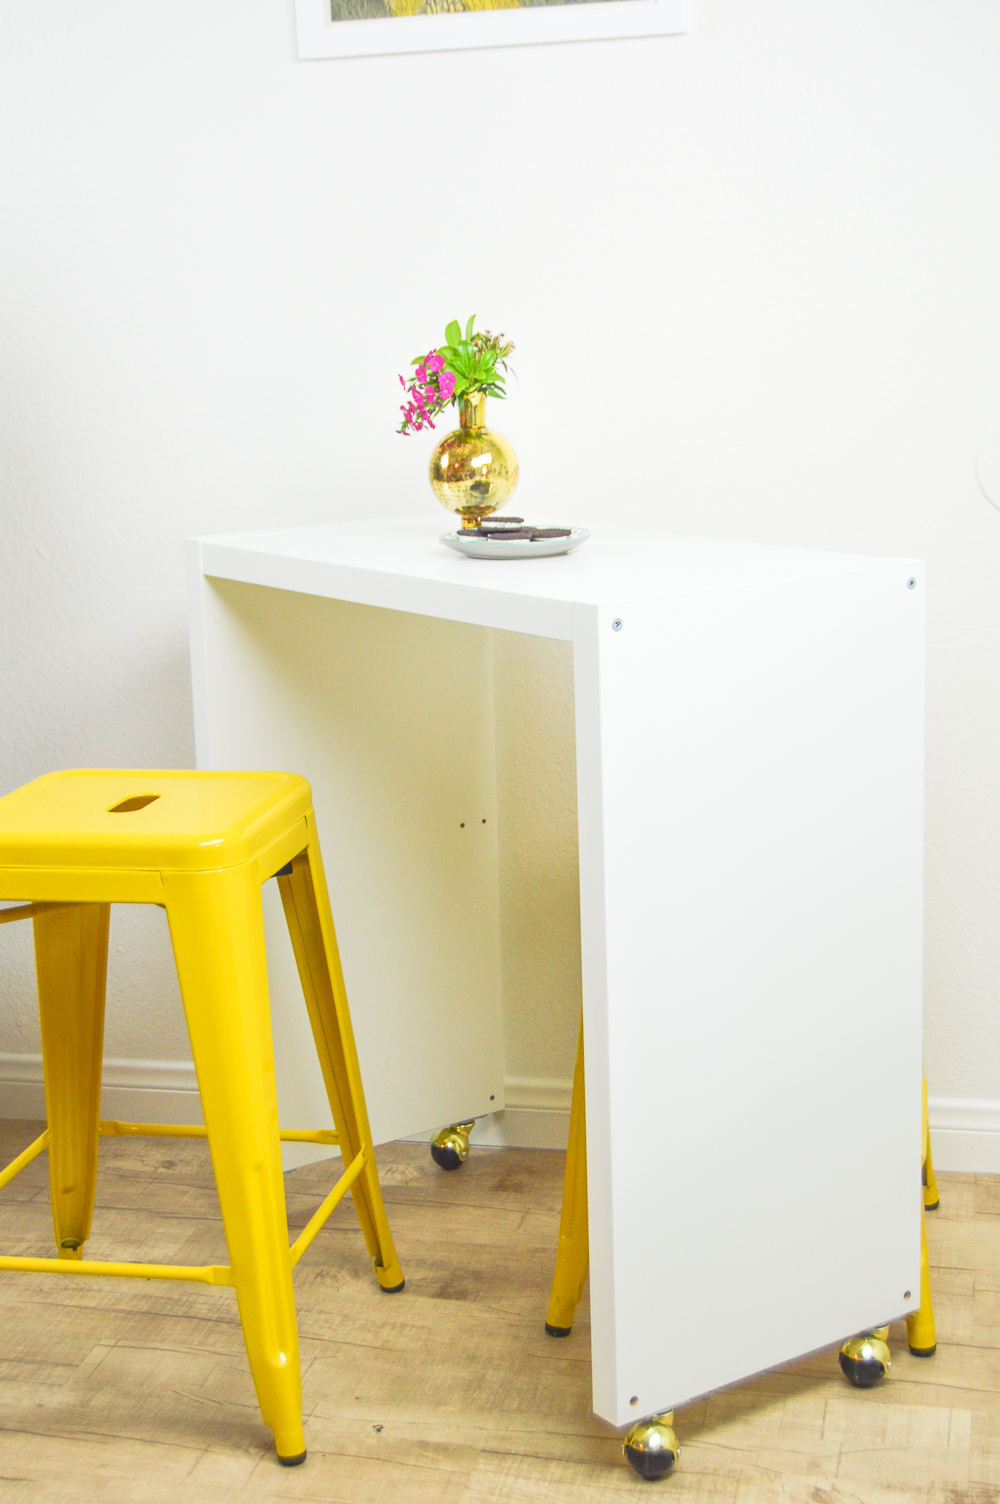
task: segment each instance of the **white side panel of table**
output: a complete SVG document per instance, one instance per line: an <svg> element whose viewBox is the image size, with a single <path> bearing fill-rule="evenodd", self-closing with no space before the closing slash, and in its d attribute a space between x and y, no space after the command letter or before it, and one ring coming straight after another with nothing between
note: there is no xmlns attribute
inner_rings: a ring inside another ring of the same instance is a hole
<svg viewBox="0 0 1000 1504"><path fill-rule="evenodd" d="M195 672L203 698L197 726L199 766L296 770L310 780L375 1143L495 1111L504 1104L499 967L497 853L491 642L486 628L227 580L202 578L198 584L200 622ZM265 911L280 1110L288 1127L325 1125L330 1117L279 901L267 885ZM330 1152L285 1145L286 1167Z"/></svg>
<svg viewBox="0 0 1000 1504"><path fill-rule="evenodd" d="M911 565L579 610L577 701L595 1410L618 1425L915 1310L919 1297L921 929L922 915L922 602L907 585Z"/></svg>

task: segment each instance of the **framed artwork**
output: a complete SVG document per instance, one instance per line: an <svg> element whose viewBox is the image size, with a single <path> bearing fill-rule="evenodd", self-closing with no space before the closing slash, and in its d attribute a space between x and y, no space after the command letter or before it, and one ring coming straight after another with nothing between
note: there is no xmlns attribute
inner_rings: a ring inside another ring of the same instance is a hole
<svg viewBox="0 0 1000 1504"><path fill-rule="evenodd" d="M687 29L687 0L295 0L299 58L308 59L432 51L684 33Z"/></svg>

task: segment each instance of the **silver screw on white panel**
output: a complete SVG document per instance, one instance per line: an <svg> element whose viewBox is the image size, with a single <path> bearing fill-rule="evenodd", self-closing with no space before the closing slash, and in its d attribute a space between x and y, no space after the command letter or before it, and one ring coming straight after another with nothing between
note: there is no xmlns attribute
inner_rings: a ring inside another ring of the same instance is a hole
<svg viewBox="0 0 1000 1504"><path fill-rule="evenodd" d="M620 618L616 618L612 623L612 627L614 631L620 631L622 627L622 621Z"/></svg>

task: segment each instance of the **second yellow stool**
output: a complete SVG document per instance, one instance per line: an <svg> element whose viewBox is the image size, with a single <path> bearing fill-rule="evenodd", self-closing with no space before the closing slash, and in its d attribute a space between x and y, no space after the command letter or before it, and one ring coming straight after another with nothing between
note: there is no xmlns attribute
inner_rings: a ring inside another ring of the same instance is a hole
<svg viewBox="0 0 1000 1504"><path fill-rule="evenodd" d="M48 1154L57 1258L0 1257L0 1270L190 1280L234 1287L260 1408L285 1466L304 1461L300 1367L291 1270L349 1188L381 1289L399 1291L404 1285L383 1206L353 1035L307 782L290 774L80 770L47 775L0 799L0 899L25 901L0 913L0 923L31 917L34 926L47 1112L47 1130L0 1174L0 1188L44 1149ZM99 1108L110 904L153 903L166 909L203 1108L206 1127L100 1121ZM231 1264L198 1267L85 1261L81 1253L91 1230L99 1135L208 1136ZM265 960L261 885L277 877L336 1130L279 1130ZM345 1171L296 1241L289 1248L280 1148L281 1139L340 1145Z"/></svg>

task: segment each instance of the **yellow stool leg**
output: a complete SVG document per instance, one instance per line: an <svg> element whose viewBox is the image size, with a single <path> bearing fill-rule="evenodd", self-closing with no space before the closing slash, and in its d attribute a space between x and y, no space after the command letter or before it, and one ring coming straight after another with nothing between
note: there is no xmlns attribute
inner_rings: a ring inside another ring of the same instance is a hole
<svg viewBox="0 0 1000 1504"><path fill-rule="evenodd" d="M281 1159L260 892L248 867L240 866L207 873L164 873L166 905L248 1357L263 1419L273 1429L279 1462L292 1466L306 1458L301 1412L301 1377Z"/></svg>
<svg viewBox="0 0 1000 1504"><path fill-rule="evenodd" d="M923 1198L925 1210L936 1210L941 1203L934 1173L927 1110L927 1097L928 1093L926 1079L924 1077L923 1086Z"/></svg>
<svg viewBox="0 0 1000 1504"><path fill-rule="evenodd" d="M49 1169L55 1238L59 1258L79 1259L90 1232L96 1184L103 1037L110 905L88 903L59 908L33 916L44 1069L47 1119L50 1132Z"/></svg>
<svg viewBox="0 0 1000 1504"><path fill-rule="evenodd" d="M924 1204L925 1210L932 1211L937 1209L940 1204L940 1198L935 1178L929 1136L928 1137L927 1151L924 1166Z"/></svg>
<svg viewBox="0 0 1000 1504"><path fill-rule="evenodd" d="M562 1337L569 1334L587 1275L589 1262L584 1055L583 1025L581 1020L577 1056L574 1076L564 1188L555 1271L545 1327L549 1335Z"/></svg>
<svg viewBox="0 0 1000 1504"><path fill-rule="evenodd" d="M927 1199L925 1187L921 1203L921 1263L920 1308L907 1318L907 1333L910 1352L918 1356L930 1356L936 1351L936 1337L930 1283L924 1208ZM930 1146L927 1107L927 1085L924 1079L923 1093L922 1153L925 1169L930 1168ZM931 1168L926 1185L933 1186L936 1200L936 1188Z"/></svg>
<svg viewBox="0 0 1000 1504"><path fill-rule="evenodd" d="M906 1318L908 1343L911 1353L917 1356L928 1357L934 1354L936 1347L936 1337L929 1274L929 1267L923 1207L921 1209L921 1260L920 1309Z"/></svg>
<svg viewBox="0 0 1000 1504"><path fill-rule="evenodd" d="M351 1188L360 1224L381 1290L391 1294L403 1288L404 1278L396 1254L382 1198L360 1072L332 916L315 830L309 822L309 846L290 863L292 871L277 878L331 1109L346 1165L364 1149L365 1166Z"/></svg>

